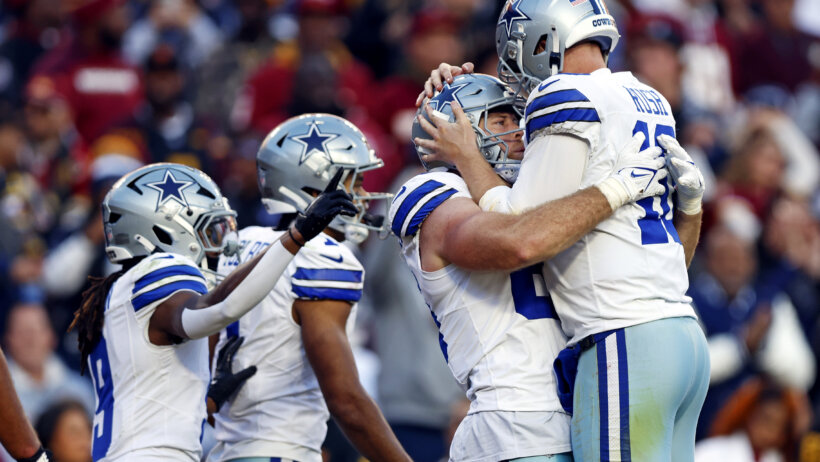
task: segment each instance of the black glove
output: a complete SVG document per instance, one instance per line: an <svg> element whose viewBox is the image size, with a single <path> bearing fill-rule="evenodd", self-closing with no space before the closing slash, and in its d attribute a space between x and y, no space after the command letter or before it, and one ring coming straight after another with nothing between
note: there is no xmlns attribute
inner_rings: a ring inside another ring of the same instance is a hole
<svg viewBox="0 0 820 462"><path fill-rule="evenodd" d="M51 455L50 451L46 450L41 446L40 449L32 456L27 458L23 458L15 459L19 462L48 462L54 460L52 455Z"/></svg>
<svg viewBox="0 0 820 462"><path fill-rule="evenodd" d="M218 352L217 360L214 374L207 392L207 397L213 401L218 411L222 404L230 398L243 384L247 380L257 372L256 366L251 366L234 374L232 371L232 362L235 355L244 340L244 337L232 337Z"/></svg>
<svg viewBox="0 0 820 462"><path fill-rule="evenodd" d="M337 188L344 170L340 167L325 189L309 206L304 214L300 213L295 222L294 227L301 235L304 241L301 245L312 239L323 231L337 215L355 216L358 211L349 194L343 190Z"/></svg>

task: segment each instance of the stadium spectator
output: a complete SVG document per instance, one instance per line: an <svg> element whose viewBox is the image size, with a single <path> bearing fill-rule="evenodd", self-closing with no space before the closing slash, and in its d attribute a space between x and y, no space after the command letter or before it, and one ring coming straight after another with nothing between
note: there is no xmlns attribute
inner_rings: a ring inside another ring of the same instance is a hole
<svg viewBox="0 0 820 462"><path fill-rule="evenodd" d="M123 36L123 54L133 65L138 66L146 60L157 46L163 43L171 43L180 54L182 63L189 69L196 69L220 46L223 40L221 32L209 17L203 13L196 2L192 0L161 0L152 2L147 15L134 23Z"/></svg>
<svg viewBox="0 0 820 462"><path fill-rule="evenodd" d="M758 278L758 260L753 241L746 240L722 225L717 225L705 235L705 270L692 276L689 292L708 338L711 362L710 386L698 425L698 436L705 437L717 411L741 383L756 372L763 372L773 377L780 384L805 391L815 382L815 359L806 339L791 301L780 287L771 287Z"/></svg>
<svg viewBox="0 0 820 462"><path fill-rule="evenodd" d="M4 2L4 6L14 17L5 39L0 45L0 101L0 114L7 115L22 103L23 90L36 59L44 53L57 46L66 39L66 30L62 27L65 21L64 9L60 7L60 0L15 0Z"/></svg>
<svg viewBox="0 0 820 462"><path fill-rule="evenodd" d="M136 110L131 120L115 132L131 137L135 143L143 149L148 162L174 162L207 171L212 171L207 150L213 131L201 115L195 113L186 89L190 82L181 66L176 51L169 44L160 44L149 56L144 67L145 100Z"/></svg>
<svg viewBox="0 0 820 462"><path fill-rule="evenodd" d="M32 74L51 76L55 81L56 87L71 109L75 126L85 142L89 144L104 133L106 129L126 119L138 104L142 97L141 77L137 69L123 60L120 49L122 37L130 21L123 0L79 0L73 3L72 18L76 27L72 38L44 55L35 64Z"/></svg>
<svg viewBox="0 0 820 462"><path fill-rule="evenodd" d="M791 462L796 461L798 442L807 429L808 417L805 404L806 398L802 392L780 386L759 377L753 377L741 386L732 396L721 410L712 427L711 437L702 441L696 447L695 462Z"/></svg>
<svg viewBox="0 0 820 462"><path fill-rule="evenodd" d="M232 128L239 132L250 129L264 134L291 116L309 112L323 112L343 116L348 109L361 104L366 94L371 91L372 77L370 71L350 53L342 41L345 29L347 9L343 0L298 0L297 5L299 31L296 39L278 44L271 53L271 59L248 79L242 92L234 106L232 116Z"/></svg>
<svg viewBox="0 0 820 462"><path fill-rule="evenodd" d="M31 418L36 418L54 402L67 398L79 400L89 414L93 411L95 398L90 379L81 376L66 366L54 353L56 338L44 306L32 303L17 304L9 311L4 338L11 376L26 414Z"/></svg>
<svg viewBox="0 0 820 462"><path fill-rule="evenodd" d="M85 407L77 401L61 401L47 408L36 421L35 428L39 438L52 453L56 461L63 462L92 462L91 452L92 424Z"/></svg>

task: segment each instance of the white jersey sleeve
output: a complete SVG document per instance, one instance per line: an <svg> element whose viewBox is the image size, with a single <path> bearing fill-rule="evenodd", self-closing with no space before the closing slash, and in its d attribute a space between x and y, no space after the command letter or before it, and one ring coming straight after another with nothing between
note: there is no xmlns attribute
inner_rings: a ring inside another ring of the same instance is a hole
<svg viewBox="0 0 820 462"><path fill-rule="evenodd" d="M394 198L389 211L389 219L391 223L391 231L402 241L413 238L417 233L423 222L431 212L449 198L460 197L471 198L466 184L460 176L447 172L430 172L413 177L404 184Z"/></svg>
<svg viewBox="0 0 820 462"><path fill-rule="evenodd" d="M201 295L207 293L206 281L200 269L188 258L180 255L165 253L150 255L134 268L137 274L131 294L131 303L134 309L137 321L142 325L147 324L156 308L169 297L181 291L188 291L197 293Z"/></svg>

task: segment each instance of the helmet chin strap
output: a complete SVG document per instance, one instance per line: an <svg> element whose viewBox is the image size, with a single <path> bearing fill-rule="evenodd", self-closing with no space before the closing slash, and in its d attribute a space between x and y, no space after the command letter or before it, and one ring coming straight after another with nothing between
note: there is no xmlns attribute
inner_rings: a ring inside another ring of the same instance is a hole
<svg viewBox="0 0 820 462"><path fill-rule="evenodd" d="M135 241L136 241L144 247L148 252L150 255L156 248L156 246L152 244L149 240L141 235L137 234L133 236Z"/></svg>
<svg viewBox="0 0 820 462"><path fill-rule="evenodd" d="M551 29L552 45L550 64L550 75L552 76L556 75L560 72L559 65L564 58L560 55L560 47L557 30L554 24Z"/></svg>

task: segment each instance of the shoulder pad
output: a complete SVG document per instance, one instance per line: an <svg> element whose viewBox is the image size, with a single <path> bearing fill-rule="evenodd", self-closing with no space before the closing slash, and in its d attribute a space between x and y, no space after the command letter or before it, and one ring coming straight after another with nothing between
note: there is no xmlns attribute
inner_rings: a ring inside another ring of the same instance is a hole
<svg viewBox="0 0 820 462"><path fill-rule="evenodd" d="M560 74L544 81L530 97L525 111L525 135L528 143L533 140L535 134L569 134L580 135L592 125L600 123L598 112L588 97L578 88L579 78L583 76Z"/></svg>
<svg viewBox="0 0 820 462"><path fill-rule="evenodd" d="M394 198L389 211L392 232L400 238L414 236L424 220L437 207L451 197L462 197L471 198L466 184L460 176L447 172L431 172L413 177L402 186Z"/></svg>

